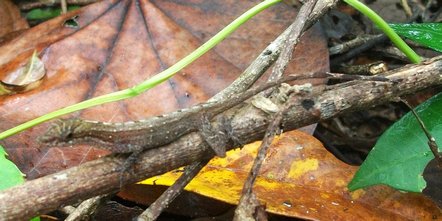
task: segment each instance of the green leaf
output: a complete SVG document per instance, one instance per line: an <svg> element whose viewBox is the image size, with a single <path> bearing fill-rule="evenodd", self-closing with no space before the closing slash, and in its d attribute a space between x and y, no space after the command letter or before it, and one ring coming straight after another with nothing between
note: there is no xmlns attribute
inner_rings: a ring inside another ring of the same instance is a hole
<svg viewBox="0 0 442 221"><path fill-rule="evenodd" d="M400 190L415 192L420 192L425 188L426 184L422 176L425 167L434 157L427 143L428 140L419 125L416 118L410 112L389 128L379 139L375 146L357 172L348 186L350 191L378 184L384 184ZM442 93L438 94L420 105L415 109L429 131L436 140L438 146L441 147L442 143Z"/></svg>
<svg viewBox="0 0 442 221"><path fill-rule="evenodd" d="M13 186L20 184L24 182L24 174L19 170L15 164L6 158L7 154L3 148L4 147L0 146L0 190L6 189Z"/></svg>
<svg viewBox="0 0 442 221"><path fill-rule="evenodd" d="M61 13L61 8L52 8L48 7L50 8L40 8L34 9L30 11L26 14L26 18L29 20L45 20L53 18L59 16ZM68 11L75 10L81 7L77 6L68 6Z"/></svg>
<svg viewBox="0 0 442 221"><path fill-rule="evenodd" d="M6 158L7 154L3 147L0 144L0 190L6 189L13 186L23 183L24 183L25 179L24 178L24 174L19 170L15 164ZM33 221L40 221L40 217L35 217L30 220Z"/></svg>
<svg viewBox="0 0 442 221"><path fill-rule="evenodd" d="M442 52L442 23L425 23L421 24L389 24L394 31L400 35L413 41L439 52Z"/></svg>

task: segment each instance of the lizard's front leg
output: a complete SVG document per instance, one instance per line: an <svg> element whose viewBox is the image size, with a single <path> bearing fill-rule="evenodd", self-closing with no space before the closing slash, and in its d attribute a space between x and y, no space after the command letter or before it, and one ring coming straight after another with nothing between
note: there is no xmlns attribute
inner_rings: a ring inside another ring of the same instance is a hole
<svg viewBox="0 0 442 221"><path fill-rule="evenodd" d="M144 152L144 148L141 146L128 144L128 145L126 148L131 150L130 154L125 161L121 166L119 169L120 173L120 187L124 184L125 178L125 173L128 172L131 174L135 173L134 172L134 165L137 161L140 155Z"/></svg>
<svg viewBox="0 0 442 221"><path fill-rule="evenodd" d="M213 150L217 156L221 157L225 157L226 153L225 147L228 141L228 135L227 130L228 132L229 123L225 116L222 115L216 118L216 121L214 125L210 122L210 118L209 114L202 114L201 120L201 124L199 130L200 133L205 141L209 146Z"/></svg>

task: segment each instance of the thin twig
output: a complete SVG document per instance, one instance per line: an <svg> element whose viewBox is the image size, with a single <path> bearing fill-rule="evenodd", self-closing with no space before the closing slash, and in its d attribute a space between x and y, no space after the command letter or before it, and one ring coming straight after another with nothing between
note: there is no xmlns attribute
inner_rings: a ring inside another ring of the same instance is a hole
<svg viewBox="0 0 442 221"><path fill-rule="evenodd" d="M389 58L404 62L404 63L408 62L408 58L397 48L393 46L386 46L384 47L377 47L372 50L373 54L375 54L379 57Z"/></svg>
<svg viewBox="0 0 442 221"><path fill-rule="evenodd" d="M294 24L291 28L290 32L285 41L284 47L281 52L281 54L275 64L274 68L272 69L272 73L269 78L269 81L273 81L278 79L282 77L283 73L292 57L293 50L298 43L300 38L304 32L303 31L310 15L313 9L316 4L317 0L310 0L305 3L300 9L296 17Z"/></svg>
<svg viewBox="0 0 442 221"><path fill-rule="evenodd" d="M67 4L66 0L61 0L61 14L63 14L67 13Z"/></svg>
<svg viewBox="0 0 442 221"><path fill-rule="evenodd" d="M401 0L401 3L403 7L404 11L407 16L407 17L411 17L413 14L411 9L409 5L407 0Z"/></svg>
<svg viewBox="0 0 442 221"><path fill-rule="evenodd" d="M252 189L260 168L265 157L268 149L275 135L279 130L280 124L285 113L293 104L294 99L290 99L286 106L280 111L276 113L272 120L272 122L269 126L259 149L258 154L251 169L250 173L245 182L239 203L235 213L234 220L258 220L257 215L264 216L265 213L263 208L260 204L252 190ZM295 44L296 46L302 34L307 19L318 0L310 0L303 5L299 11L289 35L288 35L281 54L276 62L268 81L276 80L281 78L291 58Z"/></svg>
<svg viewBox="0 0 442 221"><path fill-rule="evenodd" d="M387 71L388 69L387 65L385 62L381 61L376 61L378 62L367 63L369 64L353 65L340 65L336 67L334 71L341 72L346 74L355 75L367 75L371 76L379 74Z"/></svg>
<svg viewBox="0 0 442 221"><path fill-rule="evenodd" d="M265 157L270 146L275 136L280 130L280 126L284 116L289 109L299 101L296 96L290 96L289 99L281 110L276 113L272 118L271 123L268 127L262 142L259 148L257 156L254 161L254 163L246 180L244 183L242 192L240 200L237 208L235 211L234 221L244 220L253 219L256 213L257 207L260 208L260 205L257 198L253 192L253 186Z"/></svg>
<svg viewBox="0 0 442 221"><path fill-rule="evenodd" d="M352 81L356 80L369 81L379 81L383 82L390 81L390 79L389 79L384 76L373 76L355 75L346 74L336 73L327 73L327 75L329 78L330 79L334 79L344 81Z"/></svg>
<svg viewBox="0 0 442 221"><path fill-rule="evenodd" d="M424 132L428 140L427 144L428 142L429 147L438 163L438 165L441 169L442 167L442 153L439 152L437 143L436 142L435 138L434 138L426 127L424 123L410 104L404 99L400 99L402 103L404 103L411 111L417 120L421 128Z"/></svg>
<svg viewBox="0 0 442 221"><path fill-rule="evenodd" d="M155 200L155 202L150 205L148 209L146 209L143 213L138 216L137 221L147 221L156 220L158 216L162 213L163 210L167 208L172 201L182 192L184 188L199 172L209 161L209 159L198 162L196 162L186 167L183 173L177 181L164 192L162 194L159 198Z"/></svg>
<svg viewBox="0 0 442 221"><path fill-rule="evenodd" d="M348 51L347 53L343 54L338 57L333 58L329 61L332 67L338 65L343 62L353 58L357 55L363 52L368 50L374 46L387 40L388 39L384 34L380 35L371 36L371 38L372 39L366 40L365 44L359 46L355 48Z"/></svg>
<svg viewBox="0 0 442 221"><path fill-rule="evenodd" d="M339 54L342 54L350 50L366 43L371 40L382 36L382 34L378 34L380 35L363 35L357 36L353 39L349 41L334 46L329 48L329 55L331 56Z"/></svg>
<svg viewBox="0 0 442 221"><path fill-rule="evenodd" d="M82 202L75 210L71 212L67 218L66 217L65 221L75 221L86 220L90 220L92 215L96 210L101 203L106 199L108 195L104 195L96 196Z"/></svg>

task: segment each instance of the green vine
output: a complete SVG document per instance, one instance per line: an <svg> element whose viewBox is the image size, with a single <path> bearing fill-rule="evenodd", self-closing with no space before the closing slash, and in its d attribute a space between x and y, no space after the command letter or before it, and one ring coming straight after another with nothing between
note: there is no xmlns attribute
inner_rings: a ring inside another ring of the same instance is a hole
<svg viewBox="0 0 442 221"><path fill-rule="evenodd" d="M367 6L357 0L344 0L345 2L359 11L366 16L381 29L400 50L414 63L420 63L421 59L420 56L415 53L399 36L383 19Z"/></svg>

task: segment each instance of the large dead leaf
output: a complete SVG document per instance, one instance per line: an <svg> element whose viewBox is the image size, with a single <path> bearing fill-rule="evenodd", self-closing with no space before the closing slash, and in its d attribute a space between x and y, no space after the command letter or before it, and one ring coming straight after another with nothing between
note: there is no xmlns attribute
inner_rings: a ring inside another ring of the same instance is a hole
<svg viewBox="0 0 442 221"><path fill-rule="evenodd" d="M5 40L10 38L11 37L15 35L10 33L12 33L23 29L29 28L29 26L27 22L24 18L21 18L20 12L18 8L9 0L4 0L0 1L0 44ZM12 34L8 36L7 37L8 34Z"/></svg>
<svg viewBox="0 0 442 221"><path fill-rule="evenodd" d="M47 78L40 87L25 93L0 99L1 109L1 131L59 108L67 106L89 98L133 86L150 77L176 62L199 46L206 40L239 15L260 1L191 1L108 0L97 3L46 22L31 29L9 43L0 47L0 76L1 78L24 64L36 48L46 68ZM247 23L219 46L202 57L190 66L165 83L135 98L120 102L100 106L76 113L72 116L103 121L123 121L139 119L191 105L205 100L228 85L253 59L270 42L290 24L294 17L294 11L283 4L279 4L260 14ZM80 146L61 148L47 148L37 143L36 138L46 130L48 123L31 129L2 141L12 159L30 179L66 168L103 155L108 152L88 146ZM328 67L328 60L326 44L317 28L303 36L302 44L298 46L294 61L290 66L290 73L300 73L309 71L325 71ZM78 27L65 26L65 21L75 18L78 23Z"/></svg>
<svg viewBox="0 0 442 221"><path fill-rule="evenodd" d="M269 212L294 217L317 220L432 220L442 216L441 212L435 204L421 195L409 193L403 193L384 186L379 186L353 192L348 192L347 185L358 168L341 162L328 152L318 140L311 136L299 131L293 131L283 134L280 138L276 139L270 148L254 188L259 199L264 202ZM251 167L260 143L256 143L245 146L242 150L230 151L225 159L217 158L211 161L185 189L232 204L236 204L239 200L242 187ZM171 185L181 173L176 171L150 178L142 183L161 185ZM140 200L144 202L149 200L149 195L142 195L142 191L138 191L136 197L127 192L121 193L122 197Z"/></svg>

